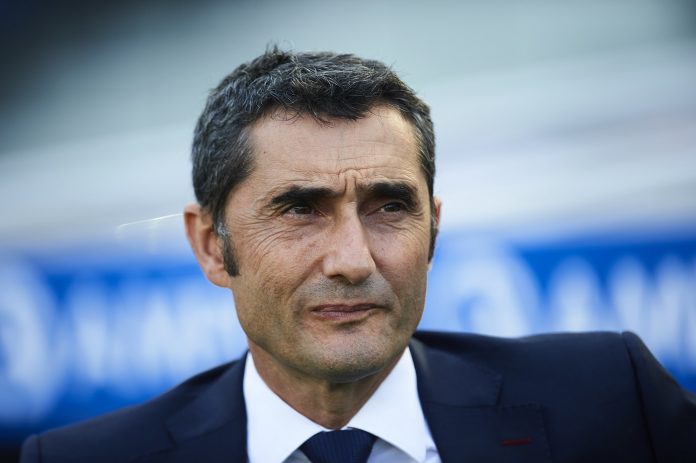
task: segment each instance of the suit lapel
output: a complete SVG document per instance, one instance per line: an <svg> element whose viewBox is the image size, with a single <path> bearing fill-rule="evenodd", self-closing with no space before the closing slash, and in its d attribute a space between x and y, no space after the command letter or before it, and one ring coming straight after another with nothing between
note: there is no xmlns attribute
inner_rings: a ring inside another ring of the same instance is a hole
<svg viewBox="0 0 696 463"><path fill-rule="evenodd" d="M182 462L203 461L209 463L247 463L246 442L246 411L243 393L243 379L245 360L245 355L241 360L232 365L227 371L200 395L170 418L166 424L169 433L175 443L173 447L148 455L136 461L149 463L164 462Z"/></svg>
<svg viewBox="0 0 696 463"><path fill-rule="evenodd" d="M463 461L490 462L551 462L540 407L535 404L501 405L499 401L502 382L502 375L452 353L427 347L417 339L413 339L410 346L418 378L418 390L424 414L443 463Z"/></svg>

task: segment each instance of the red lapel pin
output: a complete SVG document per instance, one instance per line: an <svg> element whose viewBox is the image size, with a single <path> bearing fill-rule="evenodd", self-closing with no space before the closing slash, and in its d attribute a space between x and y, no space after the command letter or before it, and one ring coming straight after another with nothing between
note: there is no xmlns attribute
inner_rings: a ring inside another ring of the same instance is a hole
<svg viewBox="0 0 696 463"><path fill-rule="evenodd" d="M532 439L527 437L527 438L510 439L506 439L502 441L502 445L505 446L515 446L526 445L532 443Z"/></svg>

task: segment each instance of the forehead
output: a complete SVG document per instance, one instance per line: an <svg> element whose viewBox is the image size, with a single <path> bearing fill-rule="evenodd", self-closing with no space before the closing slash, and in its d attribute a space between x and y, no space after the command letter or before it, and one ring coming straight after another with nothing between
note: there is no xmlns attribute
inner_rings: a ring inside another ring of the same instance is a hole
<svg viewBox="0 0 696 463"><path fill-rule="evenodd" d="M316 120L310 116L285 117L281 114L267 116L253 125L250 132L250 140L254 155L254 167L250 179L285 181L311 181L323 179L333 183L339 179L353 178L358 182L375 178L397 178L415 183L424 178L420 168L417 144L414 127L394 108L383 106L374 107L364 118L356 120L333 119L327 124Z"/></svg>

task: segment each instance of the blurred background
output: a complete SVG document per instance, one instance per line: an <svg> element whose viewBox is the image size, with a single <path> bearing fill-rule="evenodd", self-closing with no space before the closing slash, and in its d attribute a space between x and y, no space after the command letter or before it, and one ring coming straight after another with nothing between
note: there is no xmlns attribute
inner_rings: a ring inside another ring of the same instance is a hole
<svg viewBox="0 0 696 463"><path fill-rule="evenodd" d="M193 196L189 178L191 133L209 90L238 64L252 59L274 42L287 49L350 52L389 63L432 107L438 142L436 192L444 201L442 230L431 275L423 328L470 331L509 336L550 331L634 330L684 386L696 391L696 3L689 0L457 1L355 0L348 2L246 0L242 1L123 1L115 2L3 0L0 9L0 409L0 458L12 462L25 435L147 399L197 372L236 357L245 347L229 293L206 282L187 247L178 213Z"/></svg>

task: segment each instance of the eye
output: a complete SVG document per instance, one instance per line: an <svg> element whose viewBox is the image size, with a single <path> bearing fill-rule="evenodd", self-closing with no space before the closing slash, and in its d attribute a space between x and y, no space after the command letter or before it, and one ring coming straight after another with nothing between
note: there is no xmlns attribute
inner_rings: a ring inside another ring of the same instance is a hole
<svg viewBox="0 0 696 463"><path fill-rule="evenodd" d="M291 205L287 207L284 211L284 213L294 215L308 215L314 212L314 207L304 204L294 204L296 205Z"/></svg>
<svg viewBox="0 0 696 463"><path fill-rule="evenodd" d="M391 202L384 205L380 208L380 211L388 213L394 213L404 211L405 207L402 203L398 202Z"/></svg>

